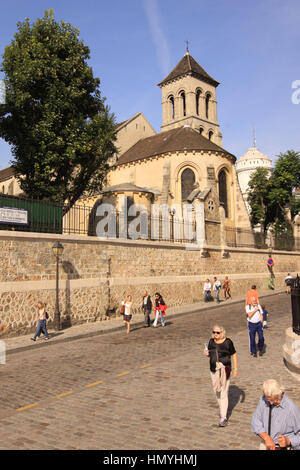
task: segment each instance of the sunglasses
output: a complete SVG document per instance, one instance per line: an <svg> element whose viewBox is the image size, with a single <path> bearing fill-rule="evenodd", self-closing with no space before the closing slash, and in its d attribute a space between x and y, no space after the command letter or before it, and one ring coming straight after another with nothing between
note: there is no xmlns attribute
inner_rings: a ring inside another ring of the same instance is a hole
<svg viewBox="0 0 300 470"><path fill-rule="evenodd" d="M221 334L221 332L219 331L212 331L213 334Z"/></svg>

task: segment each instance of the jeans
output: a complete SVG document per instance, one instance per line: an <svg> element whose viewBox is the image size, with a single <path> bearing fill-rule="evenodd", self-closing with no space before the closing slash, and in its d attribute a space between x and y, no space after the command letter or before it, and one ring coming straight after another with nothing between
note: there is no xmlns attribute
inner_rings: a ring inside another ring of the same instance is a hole
<svg viewBox="0 0 300 470"><path fill-rule="evenodd" d="M46 324L46 320L38 320L37 327L34 336L34 340L35 338L40 336L40 335L42 331L47 339L49 336L47 330Z"/></svg>
<svg viewBox="0 0 300 470"><path fill-rule="evenodd" d="M162 325L164 328L165 324L164 317L162 311L160 310L156 310L155 313L155 319L153 325L153 326L157 326L157 324L159 316L160 316Z"/></svg>
<svg viewBox="0 0 300 470"><path fill-rule="evenodd" d="M205 291L204 292L204 302L209 302L211 299L211 291L209 290Z"/></svg>
<svg viewBox="0 0 300 470"><path fill-rule="evenodd" d="M150 326L151 323L150 320L151 309L150 309L146 307L144 309L143 307L144 313L145 326Z"/></svg>
<svg viewBox="0 0 300 470"><path fill-rule="evenodd" d="M219 295L220 293L220 289L216 289L215 291L216 299L217 303L220 303Z"/></svg>
<svg viewBox="0 0 300 470"><path fill-rule="evenodd" d="M262 323L260 322L254 323L248 322L248 326L250 343L250 350L251 354L256 354L257 350L256 349L256 332L258 335L259 340L258 343L258 347L259 351L263 351L264 341L263 330Z"/></svg>

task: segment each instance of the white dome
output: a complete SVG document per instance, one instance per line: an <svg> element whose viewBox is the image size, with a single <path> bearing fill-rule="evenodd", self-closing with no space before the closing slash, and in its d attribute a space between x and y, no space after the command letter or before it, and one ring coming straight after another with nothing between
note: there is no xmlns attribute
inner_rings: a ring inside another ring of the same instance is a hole
<svg viewBox="0 0 300 470"><path fill-rule="evenodd" d="M272 164L272 160L268 157L262 153L255 147L250 147L247 152L237 161L236 166L239 169L251 166L251 167L255 167L264 166L270 168L271 168Z"/></svg>

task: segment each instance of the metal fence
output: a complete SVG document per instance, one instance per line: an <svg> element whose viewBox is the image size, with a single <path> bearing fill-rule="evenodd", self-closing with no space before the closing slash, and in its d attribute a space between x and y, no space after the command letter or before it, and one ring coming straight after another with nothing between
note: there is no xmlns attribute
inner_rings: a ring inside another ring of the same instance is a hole
<svg viewBox="0 0 300 470"><path fill-rule="evenodd" d="M0 194L0 230L6 230L25 231L45 233L63 233L63 206L54 204L50 202L35 200L27 198L22 198L9 195Z"/></svg>
<svg viewBox="0 0 300 470"><path fill-rule="evenodd" d="M92 206L79 203L75 205L69 210L64 206L45 201L41 201L0 194L0 230L16 230L37 232L94 236L105 239L110 238L136 240L169 241L177 243L196 243L196 222L194 218L195 214L186 219L176 217L172 214L149 215L147 211L142 211L133 217L128 216L123 213L114 210L109 213L102 213L98 211L98 203ZM288 251L300 251L300 238L295 238L288 234L274 235L269 239L262 233L244 229L227 227L225 230L227 247L241 247L263 249L268 249L271 245L273 249ZM18 210L21 215L27 214L27 224L17 222ZM13 213L13 219L9 220L10 213Z"/></svg>
<svg viewBox="0 0 300 470"><path fill-rule="evenodd" d="M236 228L226 228L226 244L230 247L244 247L260 249L267 249L271 247L276 250L291 251L300 251L300 238L294 237L288 234L275 235L274 233L269 239L264 233L247 230Z"/></svg>
<svg viewBox="0 0 300 470"><path fill-rule="evenodd" d="M138 213L134 216L129 216L123 212L115 211L99 216L97 213L97 208L88 208L84 206L75 206L71 210L64 218L64 233L76 233L103 238L113 238L135 240L139 239L157 241L169 241L181 243L193 243L196 239L196 224L194 220L184 220L172 217L152 216L145 212Z"/></svg>

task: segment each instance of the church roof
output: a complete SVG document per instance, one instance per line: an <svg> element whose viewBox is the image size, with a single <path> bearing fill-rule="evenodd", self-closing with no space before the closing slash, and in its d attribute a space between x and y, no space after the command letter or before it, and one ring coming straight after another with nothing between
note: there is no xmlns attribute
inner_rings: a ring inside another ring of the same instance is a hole
<svg viewBox="0 0 300 470"><path fill-rule="evenodd" d="M143 192L155 194L157 194L160 192L154 190L143 187L140 187L135 185L131 183L122 183L120 184L108 187L102 190L101 193L106 193L124 191Z"/></svg>
<svg viewBox="0 0 300 470"><path fill-rule="evenodd" d="M192 75L216 87L220 84L210 76L197 62L191 55L187 52L179 62L176 66L164 80L157 85L161 87L171 81L186 75Z"/></svg>
<svg viewBox="0 0 300 470"><path fill-rule="evenodd" d="M3 182L7 180L13 178L11 177L15 176L15 172L13 168L14 167L8 167L0 171L0 182Z"/></svg>
<svg viewBox="0 0 300 470"><path fill-rule="evenodd" d="M140 140L122 155L121 155L116 164L117 165L125 164L171 152L182 151L208 151L225 153L233 158L235 162L236 157L203 136L197 131L191 127L183 126L167 131L162 132L159 134Z"/></svg>

